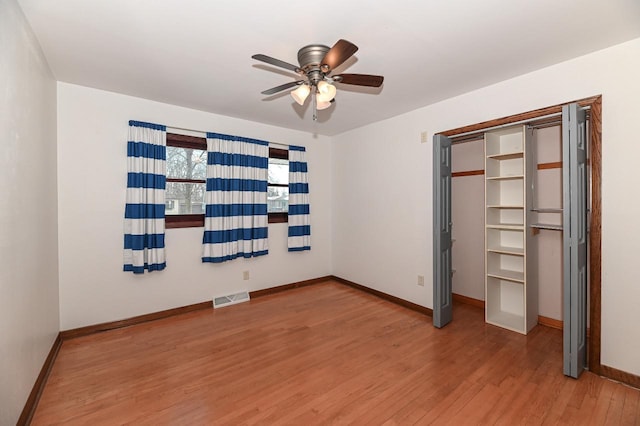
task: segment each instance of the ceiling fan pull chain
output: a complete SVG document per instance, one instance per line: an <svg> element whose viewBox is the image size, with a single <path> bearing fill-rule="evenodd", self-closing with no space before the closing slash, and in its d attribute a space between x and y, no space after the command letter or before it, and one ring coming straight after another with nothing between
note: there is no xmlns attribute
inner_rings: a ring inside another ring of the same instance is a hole
<svg viewBox="0 0 640 426"><path fill-rule="evenodd" d="M317 121L317 114L316 95L316 89L314 85L312 92L312 99L311 101L312 105L313 117L313 121Z"/></svg>

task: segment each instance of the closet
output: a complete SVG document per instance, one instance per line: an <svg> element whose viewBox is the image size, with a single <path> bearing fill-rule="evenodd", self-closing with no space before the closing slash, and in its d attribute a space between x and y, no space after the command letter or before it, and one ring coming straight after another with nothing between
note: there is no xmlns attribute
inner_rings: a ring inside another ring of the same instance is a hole
<svg viewBox="0 0 640 426"><path fill-rule="evenodd" d="M559 124L539 128L531 125L519 125L485 133L483 138L452 144L452 269L452 290L455 298L486 308L486 322L525 334L539 322L558 327L562 320L562 248L561 217L562 175L561 129Z"/></svg>
<svg viewBox="0 0 640 426"><path fill-rule="evenodd" d="M575 103L551 108L563 111L544 117L540 114L518 122L475 128L475 132L458 132L454 140L439 134L434 137L434 326L443 328L452 318L452 298L483 307L487 323L526 335L539 323L564 329L565 374L577 377L586 364L586 346L588 259L589 165L587 157L589 137L586 111ZM598 210L596 222L599 228L600 214ZM594 240L599 246L599 230ZM598 171L601 157L597 151ZM598 273L600 260L598 255L596 268ZM601 137L596 133L598 147ZM597 291L601 280L597 277Z"/></svg>

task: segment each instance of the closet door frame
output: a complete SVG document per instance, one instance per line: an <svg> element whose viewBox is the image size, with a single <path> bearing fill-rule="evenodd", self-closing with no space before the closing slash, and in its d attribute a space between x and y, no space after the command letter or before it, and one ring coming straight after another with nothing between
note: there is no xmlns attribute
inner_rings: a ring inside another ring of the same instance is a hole
<svg viewBox="0 0 640 426"><path fill-rule="evenodd" d="M602 150L601 121L602 95L598 95L586 98L497 119L436 133L450 138L464 134L481 133L490 128L523 122L529 120L534 120L550 115L561 114L563 105L576 102L580 107L589 108L589 143L591 183L591 213L589 225L590 232L589 239L589 295L590 299L589 312L588 364L589 370L596 374L605 376L628 383L629 379L624 372L605 366L601 365L601 188Z"/></svg>

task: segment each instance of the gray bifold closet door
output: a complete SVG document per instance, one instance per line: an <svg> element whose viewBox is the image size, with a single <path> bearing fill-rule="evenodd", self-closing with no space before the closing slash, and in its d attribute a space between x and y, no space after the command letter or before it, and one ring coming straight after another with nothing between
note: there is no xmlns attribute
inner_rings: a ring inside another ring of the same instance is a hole
<svg viewBox="0 0 640 426"><path fill-rule="evenodd" d="M433 323L435 327L440 328L452 321L452 238L451 191L451 140L443 135L434 135L433 165L434 169L433 180L433 282Z"/></svg>
<svg viewBox="0 0 640 426"><path fill-rule="evenodd" d="M587 278L587 198L588 194L586 113L576 103L563 106L562 114L563 176L563 320L563 371L565 375L577 378L586 367Z"/></svg>

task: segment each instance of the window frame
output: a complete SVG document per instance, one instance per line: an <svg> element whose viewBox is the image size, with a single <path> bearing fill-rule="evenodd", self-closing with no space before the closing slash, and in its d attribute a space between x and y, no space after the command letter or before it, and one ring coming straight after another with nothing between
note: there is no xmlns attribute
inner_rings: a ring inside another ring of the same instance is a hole
<svg viewBox="0 0 640 426"><path fill-rule="evenodd" d="M195 149L207 151L207 145L206 138L172 133L166 133L166 146L171 147ZM205 213L200 214L189 214L165 215L165 229L197 227L204 227ZM268 223L288 223L288 213L284 212L277 212L275 213L268 213ZM288 150L279 148L275 148L269 147L269 158L288 159ZM206 183L206 180L199 180L172 178L167 177L166 182L179 182ZM272 184L268 182L268 186L288 187L288 184Z"/></svg>
<svg viewBox="0 0 640 426"><path fill-rule="evenodd" d="M206 138L202 137L183 135L171 133L167 133L166 138L166 146L169 147L195 149L207 151L207 145ZM165 214L165 229L196 227L204 227L204 223L205 213L200 214L185 214L169 215ZM196 179L167 178L165 182L200 183L206 183L206 180Z"/></svg>
<svg viewBox="0 0 640 426"><path fill-rule="evenodd" d="M272 213L268 213L268 223L288 223L288 212L274 212ZM269 158L289 160L289 151L285 149L269 147ZM288 188L290 184L277 184L268 182L268 186L280 187L284 187Z"/></svg>

